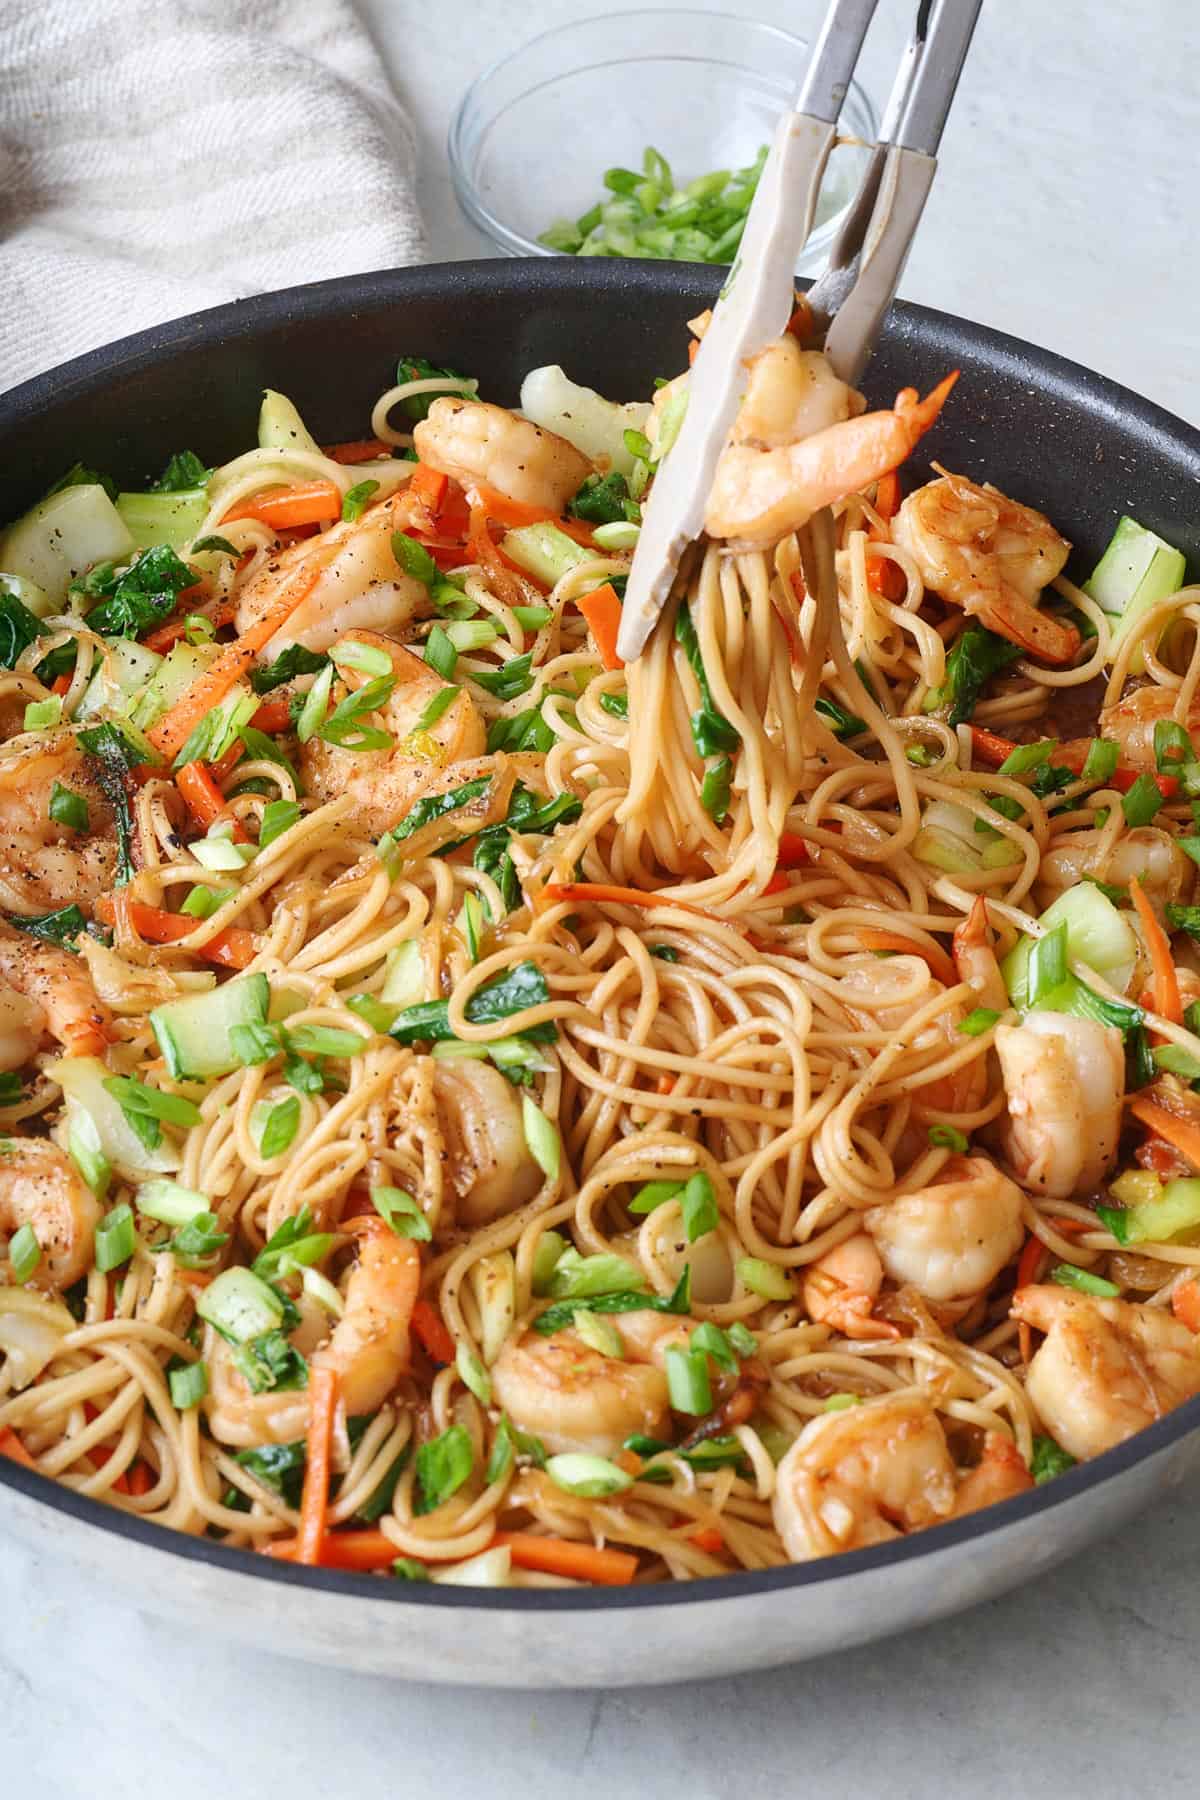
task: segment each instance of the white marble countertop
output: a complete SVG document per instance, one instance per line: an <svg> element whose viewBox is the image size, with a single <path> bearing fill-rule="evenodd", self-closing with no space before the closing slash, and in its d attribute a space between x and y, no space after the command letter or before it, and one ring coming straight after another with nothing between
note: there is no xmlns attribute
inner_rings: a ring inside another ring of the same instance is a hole
<svg viewBox="0 0 1200 1800"><path fill-rule="evenodd" d="M135 1595L113 1597L64 1565L0 1544L0 1719L6 1722L5 1800L221 1796L221 1800L337 1800L387 1784L401 1794L553 1796L717 1796L778 1788L827 1795L1070 1797L1192 1792L1198 1748L1193 1665L1200 1634L1193 1583L1200 1556L1200 1480L1093 1555L1006 1599L906 1638L813 1664L709 1687L545 1696L395 1687L193 1637L140 1613ZM1194 173L1200 141L1200 15L1191 0L1143 0L1137 8L1096 7L1079 0L990 0L943 150L943 166L902 291L906 296L997 325L1107 372L1186 417L1200 417ZM489 254L489 247L456 213L443 149L449 116L468 80L503 47L588 9L568 0L445 0L433 11L399 0L361 0L421 134L423 202L436 258ZM876 98L894 54L906 6L886 0L865 67ZM816 0L709 0L799 31L820 11Z"/></svg>

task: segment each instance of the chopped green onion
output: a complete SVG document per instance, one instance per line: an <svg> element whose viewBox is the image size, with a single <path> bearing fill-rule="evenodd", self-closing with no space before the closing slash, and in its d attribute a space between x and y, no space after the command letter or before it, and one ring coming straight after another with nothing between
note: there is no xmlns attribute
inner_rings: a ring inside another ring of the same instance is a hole
<svg viewBox="0 0 1200 1800"><path fill-rule="evenodd" d="M453 622L443 628L439 626L434 627L434 631L444 636L458 653L467 652L486 647L500 635L498 626L491 619Z"/></svg>
<svg viewBox="0 0 1200 1800"><path fill-rule="evenodd" d="M738 1358L729 1335L713 1323L705 1322L694 1329L689 1340L689 1349L703 1352L712 1358L719 1368L727 1373L738 1373Z"/></svg>
<svg viewBox="0 0 1200 1800"><path fill-rule="evenodd" d="M606 550L618 552L632 549L637 544L640 534L640 527L636 523L622 520L598 525L593 530L593 538L600 547Z"/></svg>
<svg viewBox="0 0 1200 1800"><path fill-rule="evenodd" d="M300 1100L294 1095L274 1105L258 1102L251 1113L250 1123L251 1135L256 1139L260 1154L267 1161L279 1156L290 1147L298 1129L300 1120Z"/></svg>
<svg viewBox="0 0 1200 1800"><path fill-rule="evenodd" d="M846 1392L839 1392L828 1397L824 1402L823 1409L826 1413L833 1413L850 1409L860 1403L860 1396Z"/></svg>
<svg viewBox="0 0 1200 1800"><path fill-rule="evenodd" d="M348 668L372 678L389 677L393 671L391 659L387 653L376 645L368 645L351 637L336 644L329 652L330 657L338 669Z"/></svg>
<svg viewBox="0 0 1200 1800"><path fill-rule="evenodd" d="M612 1360L623 1360L625 1355L624 1341L618 1329L607 1319L588 1309L581 1308L575 1315L574 1328L581 1340L591 1348Z"/></svg>
<svg viewBox="0 0 1200 1800"><path fill-rule="evenodd" d="M264 849L300 821L302 810L298 802L285 800L272 800L264 807L259 836L259 850Z"/></svg>
<svg viewBox="0 0 1200 1800"><path fill-rule="evenodd" d="M227 832L217 830L191 843L191 854L202 866L214 872L231 872L243 869L256 853L256 847L250 843L234 842Z"/></svg>
<svg viewBox="0 0 1200 1800"><path fill-rule="evenodd" d="M584 1257L572 1246L566 1246L559 1254L545 1287L550 1296L557 1299L580 1299L644 1287L644 1280L638 1266L615 1254L603 1253Z"/></svg>
<svg viewBox="0 0 1200 1800"><path fill-rule="evenodd" d="M555 1484L565 1491L579 1497L595 1498L611 1496L625 1491L633 1485L634 1478L608 1459L595 1455L579 1453L565 1453L549 1457L546 1463L546 1473Z"/></svg>
<svg viewBox="0 0 1200 1800"><path fill-rule="evenodd" d="M930 1144L936 1147L944 1147L964 1155L970 1146L966 1135L956 1128L943 1125L929 1127L928 1135Z"/></svg>
<svg viewBox="0 0 1200 1800"><path fill-rule="evenodd" d="M1067 924L1063 922L1034 942L1030 951L1028 963L1028 990L1030 1007L1034 1007L1067 979Z"/></svg>
<svg viewBox="0 0 1200 1800"><path fill-rule="evenodd" d="M364 723L366 717L384 705L395 688L396 676L370 678L361 688L347 694L320 727L317 735L324 741L357 753L392 747L393 740L388 732Z"/></svg>
<svg viewBox="0 0 1200 1800"><path fill-rule="evenodd" d="M53 821L64 825L73 830L82 831L88 829L89 811L86 798L61 784L55 780L48 807L48 816Z"/></svg>
<svg viewBox="0 0 1200 1800"><path fill-rule="evenodd" d="M1050 1280L1058 1285L1089 1295L1101 1297L1119 1297L1120 1290L1115 1284L1088 1271L1067 1263L1060 1263L1050 1273Z"/></svg>
<svg viewBox="0 0 1200 1800"><path fill-rule="evenodd" d="M183 1367L171 1370L168 1377L172 1403L179 1411L185 1411L197 1406L206 1395L209 1387L207 1364L201 1360Z"/></svg>
<svg viewBox="0 0 1200 1800"><path fill-rule="evenodd" d="M672 1346L665 1351L665 1365L670 1403L673 1410L695 1416L705 1415L712 1410L713 1398L706 1357L703 1350L688 1349Z"/></svg>
<svg viewBox="0 0 1200 1800"><path fill-rule="evenodd" d="M685 1233L688 1241L694 1243L701 1237L716 1229L720 1216L712 1181L705 1171L697 1171L686 1183L679 1198Z"/></svg>
<svg viewBox="0 0 1200 1800"><path fill-rule="evenodd" d="M513 613L518 622L524 630L539 630L553 618L552 608L538 605L517 605L512 608Z"/></svg>
<svg viewBox="0 0 1200 1800"><path fill-rule="evenodd" d="M216 637L216 629L211 620L203 615L192 613L185 616L183 622L185 639L188 644L194 646L201 643L211 642Z"/></svg>
<svg viewBox="0 0 1200 1800"><path fill-rule="evenodd" d="M367 479L351 487L343 497L341 518L345 521L355 521L359 519L373 495L378 491L380 484L377 480Z"/></svg>
<svg viewBox="0 0 1200 1800"><path fill-rule="evenodd" d="M1047 763L1058 743L1055 738L1018 746L1005 759L996 772L1003 777L1015 777L1029 772Z"/></svg>
<svg viewBox="0 0 1200 1800"><path fill-rule="evenodd" d="M428 1567L416 1559L402 1556L395 1559L392 1564L392 1573L394 1578L411 1582L421 1582L430 1580Z"/></svg>
<svg viewBox="0 0 1200 1800"><path fill-rule="evenodd" d="M737 1260L735 1270L738 1280L746 1287L763 1298L780 1301L794 1298L794 1288L788 1272L779 1266L761 1259L748 1257Z"/></svg>
<svg viewBox="0 0 1200 1800"><path fill-rule="evenodd" d="M758 1339L740 1319L726 1328L726 1335L737 1354L744 1359L754 1355L758 1348Z"/></svg>
<svg viewBox="0 0 1200 1800"><path fill-rule="evenodd" d="M728 754L721 756L707 767L701 786L700 801L703 808L718 826L723 823L728 813L731 793L732 759Z"/></svg>
<svg viewBox="0 0 1200 1800"><path fill-rule="evenodd" d="M428 666L446 681L450 680L453 675L458 655L458 651L446 628L436 624L431 631L425 643L425 660Z"/></svg>
<svg viewBox="0 0 1200 1800"><path fill-rule="evenodd" d="M429 731L448 710L460 693L461 689L453 684L443 688L431 698L416 721L413 728L415 732Z"/></svg>
<svg viewBox="0 0 1200 1800"><path fill-rule="evenodd" d="M132 1209L125 1203L121 1203L106 1214L95 1229L95 1267L102 1273L108 1272L128 1261L136 1249L136 1234Z"/></svg>
<svg viewBox="0 0 1200 1800"><path fill-rule="evenodd" d="M223 1271L204 1289L196 1303L197 1313L232 1342L244 1344L278 1329L284 1323L285 1309L283 1298L259 1275L240 1264Z"/></svg>
<svg viewBox="0 0 1200 1800"><path fill-rule="evenodd" d="M104 1089L115 1097L125 1112L136 1112L187 1128L200 1123L201 1115L198 1106L185 1096L168 1093L144 1083L135 1077L117 1077L105 1078Z"/></svg>
<svg viewBox="0 0 1200 1800"><path fill-rule="evenodd" d="M1033 1440L1033 1452L1029 1468L1036 1485L1040 1485L1066 1472L1076 1465L1076 1459L1051 1437L1037 1434Z"/></svg>
<svg viewBox="0 0 1200 1800"><path fill-rule="evenodd" d="M441 579L437 564L427 550L413 538L398 531L393 534L391 542L394 557L405 574L415 579L427 587L431 587Z"/></svg>
<svg viewBox="0 0 1200 1800"><path fill-rule="evenodd" d="M1159 1067L1189 1080L1200 1080L1200 1058L1182 1046L1167 1044L1153 1049L1151 1053L1154 1063Z"/></svg>
<svg viewBox="0 0 1200 1800"><path fill-rule="evenodd" d="M479 1356L464 1343L460 1342L456 1354L456 1366L458 1374L467 1388L484 1407L490 1406L492 1399L492 1381Z"/></svg>
<svg viewBox="0 0 1200 1800"><path fill-rule="evenodd" d="M452 1496L470 1476L474 1462L472 1441L465 1427L455 1424L436 1437L422 1444L418 1450L416 1460L417 1513L422 1515L434 1510Z"/></svg>
<svg viewBox="0 0 1200 1800"><path fill-rule="evenodd" d="M1153 818L1163 803L1163 796L1153 776L1143 772L1123 796L1121 803L1126 823L1133 828L1147 825Z"/></svg>
<svg viewBox="0 0 1200 1800"><path fill-rule="evenodd" d="M350 1058L366 1050L368 1040L359 1032L320 1025L302 1024L286 1031L288 1047L295 1052L306 1055Z"/></svg>
<svg viewBox="0 0 1200 1800"><path fill-rule="evenodd" d="M112 1175L112 1167L103 1151L98 1130L91 1114L80 1108L73 1111L68 1130L68 1153L84 1181L101 1201L105 1197Z"/></svg>
<svg viewBox="0 0 1200 1800"><path fill-rule="evenodd" d="M556 1231L546 1230L540 1237L534 1253L532 1273L532 1287L535 1295L548 1295L555 1268L568 1246L568 1241Z"/></svg>
<svg viewBox="0 0 1200 1800"><path fill-rule="evenodd" d="M1196 863L1200 865L1200 835L1188 835L1180 837L1176 840L1178 847Z"/></svg>
<svg viewBox="0 0 1200 1800"><path fill-rule="evenodd" d="M229 1030L230 1051L237 1059L239 1066L246 1067L256 1066L269 1061L281 1051L282 1046L277 1028L268 1023L252 1022L231 1026Z"/></svg>
<svg viewBox="0 0 1200 1800"><path fill-rule="evenodd" d="M137 1210L146 1216L175 1227L185 1226L198 1215L209 1211L209 1201L206 1195L165 1178L157 1178L143 1184L138 1190L135 1199Z"/></svg>
<svg viewBox="0 0 1200 1800"><path fill-rule="evenodd" d="M200 919L206 919L218 910L221 905L236 893L237 889L216 890L204 885L198 885L191 888L180 908L182 914Z"/></svg>
<svg viewBox="0 0 1200 1800"><path fill-rule="evenodd" d="M980 1007L972 1010L960 1023L958 1027L959 1032L971 1036L982 1035L992 1028L1002 1016L1000 1012L993 1009Z"/></svg>
<svg viewBox="0 0 1200 1800"><path fill-rule="evenodd" d="M1160 773L1177 773L1180 765L1195 761L1195 751L1187 731L1173 719L1158 719L1154 725L1153 743L1156 766Z"/></svg>
<svg viewBox="0 0 1200 1800"><path fill-rule="evenodd" d="M636 1215L648 1214L665 1202L674 1198L681 1192L685 1185L682 1180L660 1179L643 1184L637 1191L629 1203L629 1211Z"/></svg>
<svg viewBox="0 0 1200 1800"><path fill-rule="evenodd" d="M36 1270L41 1260L42 1252L36 1233L32 1225L26 1221L12 1236L8 1246L8 1254L13 1278L18 1285L25 1285Z"/></svg>
<svg viewBox="0 0 1200 1800"><path fill-rule="evenodd" d="M317 732L324 722L335 672L332 663L327 663L318 674L304 701L296 721L296 734L302 744L308 742Z"/></svg>
<svg viewBox="0 0 1200 1800"><path fill-rule="evenodd" d="M522 1098L522 1114L525 1139L531 1155L549 1181L557 1181L561 1164L561 1141L557 1127L550 1121L527 1093Z"/></svg>
<svg viewBox="0 0 1200 1800"><path fill-rule="evenodd" d="M1090 740L1087 755L1082 768L1082 780L1094 785L1104 785L1115 772L1119 761L1120 749L1117 743L1097 738Z"/></svg>
<svg viewBox="0 0 1200 1800"><path fill-rule="evenodd" d="M346 1007L360 1017L378 1033L386 1034L395 1020L398 1011L397 1007L385 1004L374 996L363 993L348 996L345 1000Z"/></svg>
<svg viewBox="0 0 1200 1800"><path fill-rule="evenodd" d="M25 731L36 731L53 728L59 724L62 716L62 700L60 696L54 696L44 701L36 701L27 703L24 714L23 727Z"/></svg>
<svg viewBox="0 0 1200 1800"><path fill-rule="evenodd" d="M418 1241L429 1241L432 1235L430 1223L414 1196L404 1190L391 1186L371 1188L370 1195L374 1208L396 1235Z"/></svg>

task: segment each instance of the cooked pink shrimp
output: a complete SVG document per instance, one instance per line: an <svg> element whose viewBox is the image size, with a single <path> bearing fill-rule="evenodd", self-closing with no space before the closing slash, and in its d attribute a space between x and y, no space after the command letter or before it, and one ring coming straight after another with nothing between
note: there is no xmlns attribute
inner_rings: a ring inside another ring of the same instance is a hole
<svg viewBox="0 0 1200 1800"><path fill-rule="evenodd" d="M56 910L73 902L85 904L111 889L118 851L112 810L99 783L98 764L82 752L70 727L50 731L23 733L0 749L0 911L30 915ZM49 809L56 782L85 801L88 821L82 831L56 821Z"/></svg>
<svg viewBox="0 0 1200 1800"><path fill-rule="evenodd" d="M775 444L736 441L736 434L720 455L704 524L710 537L755 541L774 540L804 525L818 510L868 486L904 461L924 433L934 424L957 377L957 371L943 380L922 402L914 388L901 391L892 410L840 417L798 441Z"/></svg>
<svg viewBox="0 0 1200 1800"><path fill-rule="evenodd" d="M74 1283L88 1268L92 1259L95 1228L101 1217L101 1207L64 1152L47 1140L12 1136L0 1138L0 1230L10 1236L26 1224L33 1228L42 1256L32 1278L33 1285L59 1293Z"/></svg>
<svg viewBox="0 0 1200 1800"><path fill-rule="evenodd" d="M1033 1478L1015 1443L1002 1433L990 1431L985 1434L983 1455L980 1463L963 1477L958 1486L952 1517L960 1517L1029 1490L1034 1485Z"/></svg>
<svg viewBox="0 0 1200 1800"><path fill-rule="evenodd" d="M28 1032L49 1033L72 1055L102 1056L110 1040L111 1014L98 998L85 961L58 946L34 938L0 920L0 984L5 984L32 1005L24 1020Z"/></svg>
<svg viewBox="0 0 1200 1800"><path fill-rule="evenodd" d="M985 897L980 895L976 899L969 914L956 928L953 935L953 958L959 978L971 985L981 1007L1003 1013L1009 1009L1009 1000L992 941Z"/></svg>
<svg viewBox="0 0 1200 1800"><path fill-rule="evenodd" d="M962 476L946 473L907 496L893 522L893 540L911 554L927 587L1030 654L1054 664L1070 663L1080 645L1080 634L1074 626L1040 611L1036 601L1044 588L1062 571L1071 547L1040 512L1011 499L990 485L979 485Z"/></svg>
<svg viewBox="0 0 1200 1800"><path fill-rule="evenodd" d="M567 440L500 406L446 395L434 401L425 420L414 427L414 445L422 462L460 482L466 488L482 482L517 502L559 513L592 470L593 464Z"/></svg>
<svg viewBox="0 0 1200 1800"><path fill-rule="evenodd" d="M862 1231L841 1242L805 1269L802 1288L805 1307L813 1322L827 1324L847 1338L860 1340L895 1339L901 1335L897 1327L872 1317L874 1304L882 1288L884 1273L883 1263L871 1237Z"/></svg>

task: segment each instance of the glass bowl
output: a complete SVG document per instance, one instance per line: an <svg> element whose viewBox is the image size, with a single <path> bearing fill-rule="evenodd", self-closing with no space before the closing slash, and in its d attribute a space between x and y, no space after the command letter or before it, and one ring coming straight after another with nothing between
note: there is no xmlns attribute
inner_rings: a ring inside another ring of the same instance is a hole
<svg viewBox="0 0 1200 1800"><path fill-rule="evenodd" d="M750 165L793 97L808 58L805 40L766 24L711 11L651 9L577 21L541 34L482 73L467 91L449 128L448 153L455 189L465 215L508 256L557 254L537 239L558 217L577 217L609 193L603 187L604 170L616 164L640 170L644 149L651 144L668 159L678 186L708 171ZM815 226L796 265L802 275L820 269L842 213L861 176L866 149L843 143L830 156ZM862 87L852 84L842 115L842 130L873 144L878 120Z"/></svg>

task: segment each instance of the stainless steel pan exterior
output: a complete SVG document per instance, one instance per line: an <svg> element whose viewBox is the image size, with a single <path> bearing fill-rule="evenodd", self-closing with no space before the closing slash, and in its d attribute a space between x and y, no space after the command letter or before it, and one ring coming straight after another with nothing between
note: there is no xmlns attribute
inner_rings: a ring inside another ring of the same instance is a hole
<svg viewBox="0 0 1200 1800"><path fill-rule="evenodd" d="M1104 1457L1010 1503L894 1544L815 1564L664 1589L528 1592L432 1588L274 1565L201 1539L184 1539L65 1490L0 1458L0 1523L37 1550L75 1558L152 1612L314 1660L403 1678L514 1687L629 1685L714 1676L817 1656L934 1620L1029 1581L1118 1528L1200 1461L1200 1399ZM81 358L0 398L0 518L11 518L78 457L136 485L184 445L217 462L252 443L261 387L286 390L324 441L358 436L399 355L416 351L481 375L488 396L513 401L524 370L560 360L572 375L620 398L644 391L683 362L682 321L712 301L719 278L701 266L541 260L454 265L365 276L264 296L177 322ZM1200 433L1100 377L983 327L898 305L865 380L871 398L888 404L901 385L929 386L952 366L964 371L952 403L920 450L914 473L932 459L995 483L1048 512L1076 540L1079 569L1093 563L1121 512L1130 512L1188 552L1193 578L1200 569Z"/></svg>

